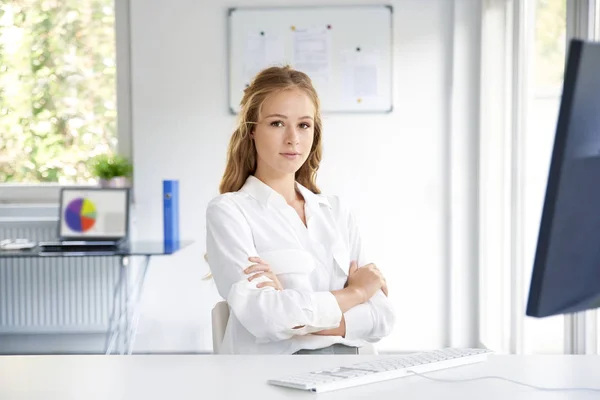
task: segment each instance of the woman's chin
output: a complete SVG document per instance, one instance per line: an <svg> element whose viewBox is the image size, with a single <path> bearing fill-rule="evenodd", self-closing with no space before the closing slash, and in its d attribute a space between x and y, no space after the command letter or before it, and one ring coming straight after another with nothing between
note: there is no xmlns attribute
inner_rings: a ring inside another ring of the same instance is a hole
<svg viewBox="0 0 600 400"><path fill-rule="evenodd" d="M289 163L286 165L280 165L278 169L281 173L288 174L294 174L301 168L302 164L300 163Z"/></svg>

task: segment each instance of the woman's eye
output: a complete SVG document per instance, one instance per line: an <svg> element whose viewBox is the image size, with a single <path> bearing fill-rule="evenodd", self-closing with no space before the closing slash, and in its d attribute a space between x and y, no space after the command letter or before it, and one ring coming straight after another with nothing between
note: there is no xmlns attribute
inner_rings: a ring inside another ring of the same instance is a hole
<svg viewBox="0 0 600 400"><path fill-rule="evenodd" d="M310 124L306 123L301 123L299 126L303 129L308 129L310 128Z"/></svg>
<svg viewBox="0 0 600 400"><path fill-rule="evenodd" d="M283 126L283 122L281 121L274 121L269 125L276 127L281 127Z"/></svg>

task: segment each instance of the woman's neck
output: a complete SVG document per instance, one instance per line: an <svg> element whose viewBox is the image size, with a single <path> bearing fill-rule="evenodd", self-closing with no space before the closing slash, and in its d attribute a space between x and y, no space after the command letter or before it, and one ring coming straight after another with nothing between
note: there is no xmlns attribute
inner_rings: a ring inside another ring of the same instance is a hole
<svg viewBox="0 0 600 400"><path fill-rule="evenodd" d="M257 170L254 176L270 187L282 196L288 204L292 205L302 198L300 194L296 191L295 182L295 176L292 174L288 174L276 176L272 174L267 174L261 171Z"/></svg>

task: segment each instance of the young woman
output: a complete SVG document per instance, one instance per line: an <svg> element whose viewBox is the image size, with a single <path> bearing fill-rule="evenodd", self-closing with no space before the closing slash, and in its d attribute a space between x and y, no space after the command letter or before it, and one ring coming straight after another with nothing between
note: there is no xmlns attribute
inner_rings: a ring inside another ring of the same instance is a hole
<svg viewBox="0 0 600 400"><path fill-rule="evenodd" d="M394 324L394 312L387 298L387 284L381 273L363 251L361 239L352 213L337 196L322 196L315 182L322 155L322 129L319 100L308 76L289 67L271 67L260 72L244 93L239 123L230 140L225 171L220 186L220 195L213 199L207 207L207 259L220 295L227 301L231 311L221 350L227 354L308 354L317 353L356 354L365 341L376 342L390 333Z"/></svg>

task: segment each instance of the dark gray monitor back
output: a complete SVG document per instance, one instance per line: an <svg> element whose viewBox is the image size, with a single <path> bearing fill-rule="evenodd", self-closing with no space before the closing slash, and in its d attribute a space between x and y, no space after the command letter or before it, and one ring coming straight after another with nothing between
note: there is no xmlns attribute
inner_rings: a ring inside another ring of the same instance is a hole
<svg viewBox="0 0 600 400"><path fill-rule="evenodd" d="M530 316L539 317L569 313L600 307L600 43L572 40L569 47L562 97L537 244L526 314Z"/></svg>

